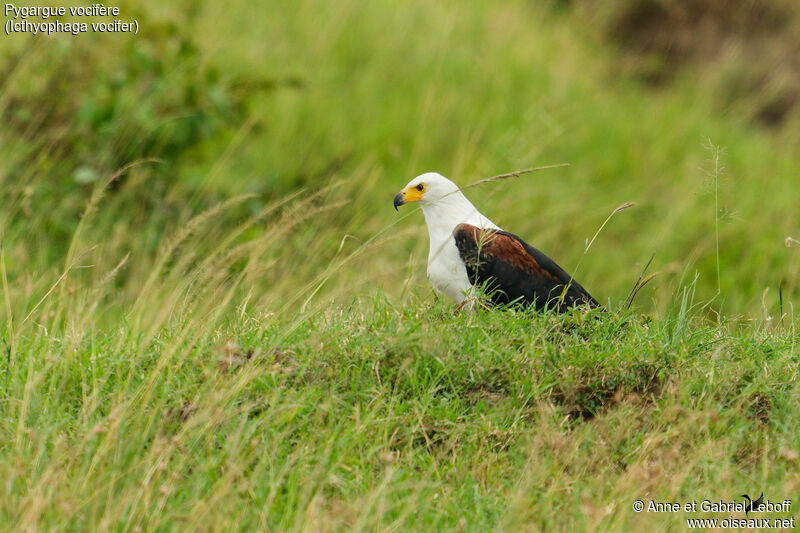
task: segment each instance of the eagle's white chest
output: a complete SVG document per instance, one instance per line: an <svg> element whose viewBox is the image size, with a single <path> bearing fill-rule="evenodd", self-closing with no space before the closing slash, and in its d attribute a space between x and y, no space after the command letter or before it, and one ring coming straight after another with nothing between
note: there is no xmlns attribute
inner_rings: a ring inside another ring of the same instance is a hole
<svg viewBox="0 0 800 533"><path fill-rule="evenodd" d="M427 272L429 280L435 289L459 303L470 297L472 288L466 270L455 243L453 232L459 224L464 223L481 228L499 229L494 223L479 213L453 183L439 176L451 190L428 191L437 195L439 199L423 202L423 212L428 230L430 247Z"/></svg>
<svg viewBox="0 0 800 533"><path fill-rule="evenodd" d="M435 289L460 303L467 297L471 288L465 266L456 247L452 234L436 246L431 242L427 271L429 280Z"/></svg>

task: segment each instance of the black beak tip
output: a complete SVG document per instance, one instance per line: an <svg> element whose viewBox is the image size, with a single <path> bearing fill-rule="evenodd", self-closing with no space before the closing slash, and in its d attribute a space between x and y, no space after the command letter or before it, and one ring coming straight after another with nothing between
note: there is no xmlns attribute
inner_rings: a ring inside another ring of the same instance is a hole
<svg viewBox="0 0 800 533"><path fill-rule="evenodd" d="M399 206L403 205L405 202L402 193L398 193L394 198L393 204L396 211L397 211Z"/></svg>

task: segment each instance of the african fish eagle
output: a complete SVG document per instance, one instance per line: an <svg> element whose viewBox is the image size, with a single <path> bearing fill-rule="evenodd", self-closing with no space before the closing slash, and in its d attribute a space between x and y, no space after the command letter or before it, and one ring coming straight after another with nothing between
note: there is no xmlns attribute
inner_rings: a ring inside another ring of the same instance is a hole
<svg viewBox="0 0 800 533"><path fill-rule="evenodd" d="M477 210L455 183L434 171L415 177L394 198L395 209L406 203L420 202L427 226L430 240L427 275L434 288L461 304L469 303L475 286L482 287L492 302L496 304L520 303L534 306L539 310L550 308L563 312L576 305L599 307L599 303L578 283L549 257L514 234L504 231Z"/></svg>

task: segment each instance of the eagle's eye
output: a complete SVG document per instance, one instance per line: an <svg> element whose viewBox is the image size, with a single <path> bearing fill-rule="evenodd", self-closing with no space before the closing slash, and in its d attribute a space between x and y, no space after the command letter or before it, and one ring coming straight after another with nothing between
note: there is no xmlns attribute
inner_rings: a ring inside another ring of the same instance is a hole
<svg viewBox="0 0 800 533"><path fill-rule="evenodd" d="M419 191L423 191L424 189L424 184L421 183L417 185L416 188Z"/></svg>

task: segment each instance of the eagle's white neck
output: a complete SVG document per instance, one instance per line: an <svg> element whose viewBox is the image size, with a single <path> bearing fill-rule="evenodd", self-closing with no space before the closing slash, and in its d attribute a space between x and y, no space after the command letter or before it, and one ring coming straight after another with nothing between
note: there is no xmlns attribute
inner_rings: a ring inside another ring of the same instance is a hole
<svg viewBox="0 0 800 533"><path fill-rule="evenodd" d="M493 222L481 214L473 204L465 197L461 191L456 191L434 201L424 202L422 208L429 234L430 244L429 264L434 258L444 245L452 240L455 228L458 224L465 223L481 228L500 229Z"/></svg>

